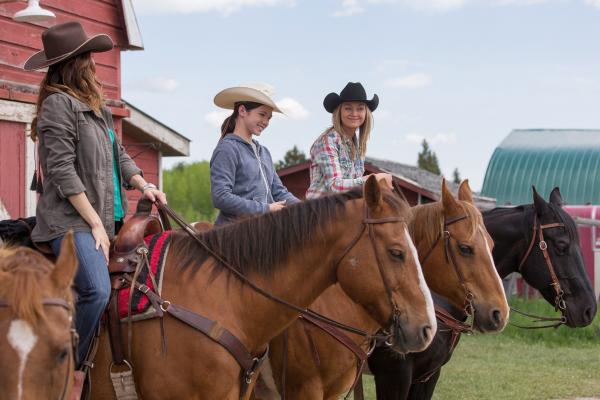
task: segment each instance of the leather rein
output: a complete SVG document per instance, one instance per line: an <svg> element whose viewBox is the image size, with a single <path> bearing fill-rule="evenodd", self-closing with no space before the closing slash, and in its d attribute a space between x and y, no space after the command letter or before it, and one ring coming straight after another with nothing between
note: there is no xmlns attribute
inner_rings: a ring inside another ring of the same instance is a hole
<svg viewBox="0 0 600 400"><path fill-rule="evenodd" d="M551 285L555 292L555 311L561 311L561 317L552 317L540 316L524 312L512 307L511 310L519 314L532 318L532 323L537 323L550 322L550 324L530 326L523 326L511 323L513 326L524 329L532 329L557 328L561 325L566 324L567 320L565 313L566 311L566 303L564 299L564 292L561 286L551 260L548 250L548 246L543 233L544 229L561 227L565 228L565 223L558 223L542 224L538 219L534 207L534 217L531 241L526 252L518 265L518 272L522 274L522 268L525 263L531 254L533 250L536 239L538 240L538 247L542 253L552 281Z"/></svg>
<svg viewBox="0 0 600 400"><path fill-rule="evenodd" d="M57 398L60 400L67 400L69 380L75 369L75 366L77 354L77 349L79 338L75 328L73 314L73 307L67 300L60 298L47 298L42 300L42 305L45 306L64 308L69 314L71 322L70 332L71 340L70 354L68 354L67 372L61 395ZM5 300L0 298L0 308L7 308L11 305Z"/></svg>

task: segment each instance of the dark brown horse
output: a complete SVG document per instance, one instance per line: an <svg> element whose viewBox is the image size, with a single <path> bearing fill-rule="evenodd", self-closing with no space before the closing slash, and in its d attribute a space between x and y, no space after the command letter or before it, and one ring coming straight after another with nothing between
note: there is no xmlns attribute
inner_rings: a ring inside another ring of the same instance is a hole
<svg viewBox="0 0 600 400"><path fill-rule="evenodd" d="M429 293L424 287L416 260L410 250L411 246L404 220L410 211L390 191L380 187L375 178L368 178L363 190L325 197L291 206L278 211L214 229L200 234L199 238L253 283L281 299L305 308L327 288L337 283L358 302L370 310L377 323L393 332L391 341L409 350L421 349L428 344L435 330L435 322L428 311L431 307ZM234 276L184 232L174 232L164 274L162 297L174 304L180 304L219 323L235 335L252 354L258 356L264 353L270 340L280 333L298 317L299 313L263 296ZM206 336L166 314L164 325L167 348L166 354L161 354L160 323L155 319L133 323L132 361L138 395L144 399L238 399L240 395L240 366L227 350ZM115 396L108 375L111 356L107 335L103 335L93 371L93 398L111 399ZM396 308L402 318L394 318Z"/></svg>
<svg viewBox="0 0 600 400"><path fill-rule="evenodd" d="M445 293L458 308L473 307L475 327L485 332L498 331L504 327L508 316L508 307L502 286L494 267L490 251L492 243L483 225L481 215L473 205L468 186L463 186L463 192L470 194L466 200L456 201L443 182L442 201L414 207L410 227L429 288ZM287 330L287 345L283 334L273 340L270 359L276 390L282 393L285 380L285 399L335 399L350 389L357 372L357 364L355 356L350 350L339 343L328 334L303 320L299 320ZM356 303L339 285L328 288L310 307L336 320L373 332L378 329L378 324L373 319L369 310ZM351 336L355 343L367 351L368 345L359 336ZM410 351L397 345L391 351L405 354ZM287 363L284 380L283 373L284 358ZM469 292L473 302L466 304Z"/></svg>
<svg viewBox="0 0 600 400"><path fill-rule="evenodd" d="M563 294L564 307L563 312L566 324L571 327L585 326L591 323L596 312L596 303L591 285L583 264L577 229L573 219L561 208L562 200L559 189L555 188L550 195L550 203L546 201L533 190L533 204L507 208L497 208L483 213L485 225L496 243L493 253L499 275L504 277L513 272L520 272L529 284L539 290L550 304L558 306L556 286L550 268L553 270ZM409 355L401 359L382 348L376 350L369 360L369 365L375 376L378 400L431 399L442 367L450 359L458 338L453 331L441 323L433 343L426 351ZM448 304L446 299L437 298L438 302L459 321L466 318L463 311ZM547 244L548 264L540 247L540 228Z"/></svg>
<svg viewBox="0 0 600 400"><path fill-rule="evenodd" d="M26 247L0 248L0 370L0 399L28 400L39 399L52 399L67 400L70 394L74 366L73 351L72 314L72 301L71 286L78 265L71 233L65 236L58 262L54 265L37 252Z"/></svg>

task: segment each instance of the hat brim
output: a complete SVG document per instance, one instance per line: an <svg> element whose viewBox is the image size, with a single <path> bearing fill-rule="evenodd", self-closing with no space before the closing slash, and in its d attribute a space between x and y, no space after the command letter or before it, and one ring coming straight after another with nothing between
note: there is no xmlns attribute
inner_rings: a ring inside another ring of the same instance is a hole
<svg viewBox="0 0 600 400"><path fill-rule="evenodd" d="M72 51L61 56L50 59L47 58L44 50L38 52L31 56L24 64L23 69L30 71L45 68L81 54L88 52L103 52L112 50L114 46L112 39L107 34L100 34L89 39Z"/></svg>
<svg viewBox="0 0 600 400"><path fill-rule="evenodd" d="M256 102L272 108L274 112L283 113L273 100L268 96L262 92L256 89L247 87L231 87L233 88L224 89L215 96L214 100L214 104L221 108L228 109L234 109L236 102Z"/></svg>
<svg viewBox="0 0 600 400"><path fill-rule="evenodd" d="M325 98L323 102L324 107L329 113L333 113L337 107L341 104L345 102L353 102L353 101L365 103L371 112L375 111L379 103L379 99L376 93L371 100L357 99L343 99L336 93L333 92L328 94Z"/></svg>

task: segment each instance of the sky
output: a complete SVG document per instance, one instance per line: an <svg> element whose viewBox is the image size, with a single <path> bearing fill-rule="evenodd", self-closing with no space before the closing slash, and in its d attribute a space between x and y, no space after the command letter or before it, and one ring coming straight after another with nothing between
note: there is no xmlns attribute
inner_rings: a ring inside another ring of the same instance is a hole
<svg viewBox="0 0 600 400"><path fill-rule="evenodd" d="M276 162L295 144L307 154L314 139L331 124L331 117L321 105L328 92L339 92L349 81L362 83L370 99L375 92L381 100L374 114L375 124L368 147L368 156L415 165L423 138L428 140L439 161L443 174L450 178L455 167L476 191L481 188L489 159L495 149L512 129L545 128L600 129L600 0L133 0L145 50L123 52L122 61L123 98L191 140L189 157L164 158L165 168L182 161L209 160L220 135L220 124L230 112L216 108L212 99L222 88L263 81L275 87L275 99L287 115L276 115L258 140L268 147Z"/></svg>

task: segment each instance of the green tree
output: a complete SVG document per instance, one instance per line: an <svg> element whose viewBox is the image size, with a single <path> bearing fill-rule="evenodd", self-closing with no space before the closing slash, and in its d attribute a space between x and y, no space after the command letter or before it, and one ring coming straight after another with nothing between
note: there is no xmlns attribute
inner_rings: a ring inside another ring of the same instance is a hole
<svg viewBox="0 0 600 400"><path fill-rule="evenodd" d="M276 170L295 165L307 161L305 153L299 150L295 144L292 149L288 150L285 154L283 159L275 163L275 168Z"/></svg>
<svg viewBox="0 0 600 400"><path fill-rule="evenodd" d="M179 163L172 168L163 172L163 186L170 206L189 222L202 221L215 221L218 211L212 206L210 184L210 168L208 160L189 164L183 163Z"/></svg>
<svg viewBox="0 0 600 400"><path fill-rule="evenodd" d="M457 184L460 184L462 179L461 178L458 168L455 168L453 172L453 182Z"/></svg>
<svg viewBox="0 0 600 400"><path fill-rule="evenodd" d="M430 149L429 145L425 139L424 139L422 143L422 149L418 156L418 167L433 173L437 175L441 175L437 157L435 153Z"/></svg>

